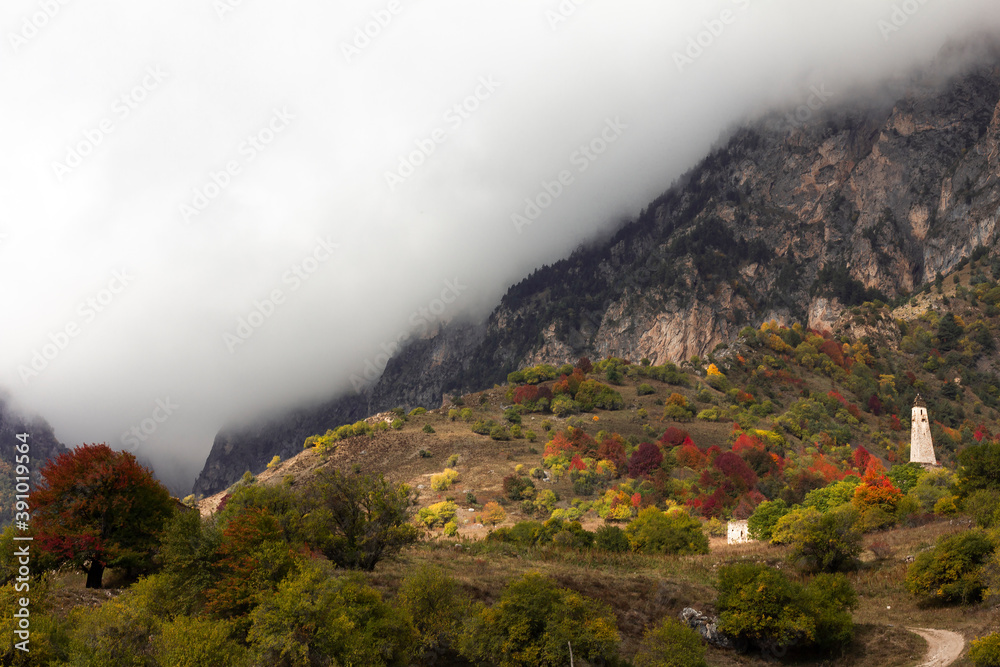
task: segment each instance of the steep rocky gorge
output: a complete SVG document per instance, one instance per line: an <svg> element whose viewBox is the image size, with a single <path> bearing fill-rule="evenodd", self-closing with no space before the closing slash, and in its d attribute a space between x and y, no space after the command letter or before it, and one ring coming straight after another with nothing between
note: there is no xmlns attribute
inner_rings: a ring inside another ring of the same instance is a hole
<svg viewBox="0 0 1000 667"><path fill-rule="evenodd" d="M917 76L896 94L834 99L805 123L791 123L783 111L738 129L680 181L612 237L541 269L510 289L484 325L448 325L434 337L415 341L393 359L372 390L219 433L194 491L207 495L226 487L248 469L259 472L275 453L285 458L300 451L305 437L397 405L437 407L446 392L485 388L523 364L572 362L581 356L643 358L659 363L702 355L733 339L742 327L768 320L809 322L815 328L830 328L843 307L880 294L889 299L908 294L951 268L980 246L995 247L1000 201L1000 49L988 47L976 64L955 75L944 61Z"/></svg>

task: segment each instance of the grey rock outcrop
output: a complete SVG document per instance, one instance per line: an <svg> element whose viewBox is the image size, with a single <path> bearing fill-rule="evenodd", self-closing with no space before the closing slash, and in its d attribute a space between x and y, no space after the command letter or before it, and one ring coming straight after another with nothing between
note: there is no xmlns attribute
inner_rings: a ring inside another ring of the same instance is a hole
<svg viewBox="0 0 1000 667"><path fill-rule="evenodd" d="M704 640L710 644L719 648L730 649L735 647L730 638L718 630L718 619L715 617L709 617L692 608L685 608L680 615L681 622L694 629L701 635Z"/></svg>

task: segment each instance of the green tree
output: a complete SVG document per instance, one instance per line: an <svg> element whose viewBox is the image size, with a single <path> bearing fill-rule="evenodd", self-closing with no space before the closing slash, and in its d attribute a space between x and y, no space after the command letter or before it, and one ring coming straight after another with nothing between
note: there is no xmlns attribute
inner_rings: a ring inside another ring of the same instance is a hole
<svg viewBox="0 0 1000 667"><path fill-rule="evenodd" d="M595 534L595 546L602 551L621 553L627 552L630 548L630 544L624 530L616 526L607 524L598 528Z"/></svg>
<svg viewBox="0 0 1000 667"><path fill-rule="evenodd" d="M978 489L1000 489L1000 441L994 441L968 446L959 453L958 489L960 497L965 497Z"/></svg>
<svg viewBox="0 0 1000 667"><path fill-rule="evenodd" d="M803 506L816 508L819 512L826 512L846 503L850 503L855 495L855 491L861 480L855 476L851 475L840 481L834 482L822 488L809 491L803 501Z"/></svg>
<svg viewBox="0 0 1000 667"><path fill-rule="evenodd" d="M1000 633L992 633L972 642L968 655L969 658L976 667L1000 667Z"/></svg>
<svg viewBox="0 0 1000 667"><path fill-rule="evenodd" d="M30 589L25 591L21 582L22 591L16 590L14 581L0 586L0 634L0 664L13 667L32 667L38 665L60 664L60 659L66 658L67 640L64 625L52 613L52 601L48 576L33 577L29 582ZM29 595L30 628L26 630L20 626L20 619L13 615L15 611L21 608L20 601ZM28 651L21 650L15 645L29 639Z"/></svg>
<svg viewBox="0 0 1000 667"><path fill-rule="evenodd" d="M663 512L654 507L648 507L641 510L636 519L631 522L624 531L634 551L644 553L679 554L704 554L709 552L708 540L699 521L691 517L683 510L676 508Z"/></svg>
<svg viewBox="0 0 1000 667"><path fill-rule="evenodd" d="M470 605L469 600L461 594L457 581L443 573L440 569L424 565L410 572L402 581L398 598L399 603L412 619L419 636L419 643L422 648L434 651L440 648L449 648L456 642Z"/></svg>
<svg viewBox="0 0 1000 667"><path fill-rule="evenodd" d="M668 617L658 625L646 630L639 651L632 662L637 667L708 667L705 661L705 648L698 632Z"/></svg>
<svg viewBox="0 0 1000 667"><path fill-rule="evenodd" d="M460 640L460 651L468 660L491 663L501 667L562 667L570 662L568 643L572 643L574 657L592 662L599 659L615 659L619 639L615 616L606 604L583 596L577 592L562 588L538 573L530 573L507 585L498 601L490 607L480 605L465 627Z"/></svg>
<svg viewBox="0 0 1000 667"><path fill-rule="evenodd" d="M74 608L70 615L70 652L77 664L107 667L156 667L153 641L160 631L162 619L158 617L154 597L150 596L146 587L136 585L125 593L94 608L83 606Z"/></svg>
<svg viewBox="0 0 1000 667"><path fill-rule="evenodd" d="M311 560L296 574L282 581L274 595L265 597L252 613L252 624L248 636L251 649L258 663L283 667L309 667L320 664L361 665L376 667L406 666L412 658L417 636L410 619L404 612L383 601L380 593L366 584L360 574L339 575L330 564Z"/></svg>
<svg viewBox="0 0 1000 667"><path fill-rule="evenodd" d="M822 514L814 507L803 508L797 507L778 519L772 530L771 544L789 544L803 531L805 526L816 523Z"/></svg>
<svg viewBox="0 0 1000 667"><path fill-rule="evenodd" d="M981 599L986 588L983 567L996 547L984 531L976 529L940 538L934 549L920 553L907 571L906 584L909 591L926 603L966 603L977 602Z"/></svg>
<svg viewBox="0 0 1000 667"><path fill-rule="evenodd" d="M340 567L371 571L380 560L397 555L403 548L419 539L418 529L410 523L415 496L410 487L404 484L389 484L382 476L356 475L344 475L335 470L331 472L322 471L315 476L303 492L304 502L308 514L304 521L305 529L311 540L311 545Z"/></svg>
<svg viewBox="0 0 1000 667"><path fill-rule="evenodd" d="M830 650L846 645L853 637L853 622L849 611L857 605L856 594L842 574L820 574L806 587L790 580L782 573L765 565L753 563L739 563L719 568L717 608L720 620L719 630L737 640L762 649L775 650L795 645Z"/></svg>
<svg viewBox="0 0 1000 667"><path fill-rule="evenodd" d="M887 475L891 482L904 493L909 493L916 485L920 478L926 474L927 470L918 463L908 462L903 464L899 464L892 466Z"/></svg>
<svg viewBox="0 0 1000 667"><path fill-rule="evenodd" d="M159 635L155 637L153 644L154 657L159 665L169 665L173 667L249 667L249 655L246 649L231 638L234 628L231 622L181 615L163 624Z"/></svg>
<svg viewBox="0 0 1000 667"><path fill-rule="evenodd" d="M164 567L163 571L156 576L164 579L168 582L165 587L170 592L160 602L171 614L186 615L201 609L206 601L205 592L216 583L216 564L223 537L218 515L203 520L198 512L178 512L165 528L161 542L160 559Z"/></svg>
<svg viewBox="0 0 1000 667"><path fill-rule="evenodd" d="M938 347L942 352L950 351L954 349L964 332L963 328L959 325L955 318L954 314L949 312L940 318L938 325L936 334L939 342Z"/></svg>
<svg viewBox="0 0 1000 667"><path fill-rule="evenodd" d="M778 521L790 511L788 505L784 500L779 499L772 501L766 501L759 504L749 518L748 523L749 534L753 539L763 541L770 541L773 535L774 528Z"/></svg>
<svg viewBox="0 0 1000 667"><path fill-rule="evenodd" d="M862 535L856 527L858 516L857 511L848 506L819 515L800 523L791 538L792 549L788 559L810 571L835 572L855 568L858 556L862 550Z"/></svg>
<svg viewBox="0 0 1000 667"><path fill-rule="evenodd" d="M33 521L35 544L54 558L57 564L70 564L87 572L87 588L101 588L104 569L108 567L122 568L135 573L150 569L157 542L156 536L173 513L175 505L165 487L156 480L148 469L140 465L132 454L113 450L104 444L81 446L49 462L41 471L42 481L30 495L29 505L34 508Z"/></svg>
<svg viewBox="0 0 1000 667"><path fill-rule="evenodd" d="M980 489L969 495L964 504L964 510L980 528L990 528L1000 524L1000 490L990 489Z"/></svg>

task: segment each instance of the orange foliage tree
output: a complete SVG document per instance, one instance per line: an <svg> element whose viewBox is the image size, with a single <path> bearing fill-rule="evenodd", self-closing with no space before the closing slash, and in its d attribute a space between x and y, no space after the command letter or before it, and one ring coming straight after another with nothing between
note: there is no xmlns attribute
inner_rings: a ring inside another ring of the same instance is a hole
<svg viewBox="0 0 1000 667"><path fill-rule="evenodd" d="M293 568L296 561L295 554L284 538L283 532L276 518L265 509L247 506L242 508L232 516L223 532L223 540L217 553L218 559L215 568L216 584L206 591L206 611L219 618L240 619L242 624L248 626L248 615L255 605L257 597L261 592L276 589L277 585Z"/></svg>
<svg viewBox="0 0 1000 667"><path fill-rule="evenodd" d="M855 490L855 494L852 503L861 512L874 508L880 509L888 514L893 513L903 495L902 491L893 485L889 479L884 473L884 469L875 461L868 469L862 481Z"/></svg>

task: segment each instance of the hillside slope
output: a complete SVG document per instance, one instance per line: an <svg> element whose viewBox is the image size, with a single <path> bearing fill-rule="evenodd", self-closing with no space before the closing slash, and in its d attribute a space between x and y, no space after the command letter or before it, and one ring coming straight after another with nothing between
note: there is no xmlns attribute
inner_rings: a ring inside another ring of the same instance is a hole
<svg viewBox="0 0 1000 667"><path fill-rule="evenodd" d="M734 339L742 327L768 321L801 321L817 328L830 328L843 308L880 296L892 298L909 293L951 269L980 246L994 247L1000 200L1000 49L993 45L977 54L976 64L954 74L954 60L970 53L945 54L934 68L915 77L903 90L875 102L836 97L809 122L792 127L782 112L742 128L612 238L538 271L511 288L485 324L447 327L433 339L417 341L394 358L375 387L364 396L348 396L253 424L228 427L219 433L193 492L207 495L225 488L246 470L261 471L273 455L292 456L306 435L395 406L439 406L445 393L488 388L522 365L569 362L582 356L648 358L656 365L704 354Z"/></svg>

